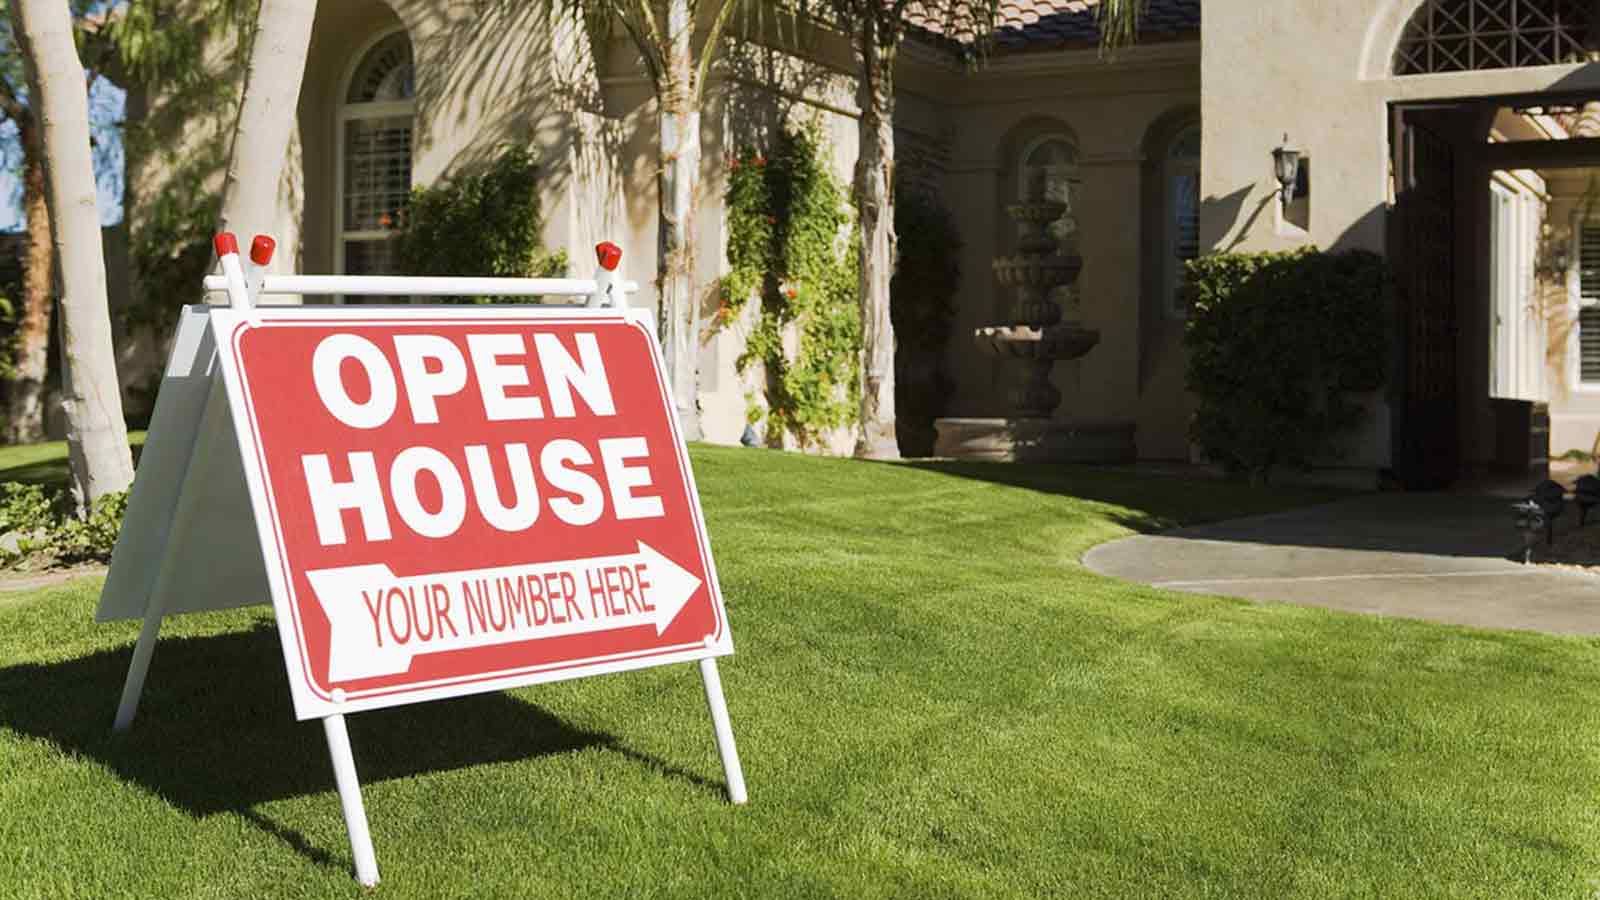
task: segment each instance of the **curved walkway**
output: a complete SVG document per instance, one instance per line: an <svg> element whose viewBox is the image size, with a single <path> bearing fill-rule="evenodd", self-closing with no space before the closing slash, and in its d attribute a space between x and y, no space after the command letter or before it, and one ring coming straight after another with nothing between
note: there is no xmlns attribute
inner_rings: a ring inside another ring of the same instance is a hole
<svg viewBox="0 0 1600 900"><path fill-rule="evenodd" d="M1509 499L1437 494L1382 493L1363 496L1324 505L1123 539L1091 548L1083 561L1094 572L1170 589L1474 626L1600 636L1600 575L1520 563L1521 536L1514 528ZM1576 525L1570 511L1561 522L1566 529Z"/></svg>

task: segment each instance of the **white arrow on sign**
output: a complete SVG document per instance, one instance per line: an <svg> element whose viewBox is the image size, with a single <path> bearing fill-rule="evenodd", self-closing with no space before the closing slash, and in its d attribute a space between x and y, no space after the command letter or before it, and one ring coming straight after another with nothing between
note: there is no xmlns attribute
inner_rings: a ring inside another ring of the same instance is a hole
<svg viewBox="0 0 1600 900"><path fill-rule="evenodd" d="M644 626L653 627L659 637L703 584L699 578L640 541L636 553L585 559L398 577L384 563L306 572L317 599L330 622L329 679L336 682L407 672L415 655Z"/></svg>

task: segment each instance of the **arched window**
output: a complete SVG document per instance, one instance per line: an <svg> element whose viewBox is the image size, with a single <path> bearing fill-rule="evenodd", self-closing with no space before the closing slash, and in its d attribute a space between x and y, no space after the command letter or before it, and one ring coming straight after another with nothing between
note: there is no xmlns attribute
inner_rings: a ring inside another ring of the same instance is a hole
<svg viewBox="0 0 1600 900"><path fill-rule="evenodd" d="M1062 215L1048 226L1047 233L1056 239L1060 253L1070 255L1079 254L1078 212L1080 205L1082 183L1077 146L1068 135L1052 134L1035 139L1024 146L1018 165L1019 199L1023 202L1051 201L1064 204L1066 208ZM1077 286L1071 285L1055 288L1050 296L1065 312L1076 308Z"/></svg>
<svg viewBox="0 0 1600 900"><path fill-rule="evenodd" d="M1164 243L1163 297L1167 298L1168 308L1175 315L1186 315L1180 291L1186 261L1196 258L1199 251L1201 132L1196 123L1181 130L1170 143L1163 161L1164 217L1165 238Z"/></svg>
<svg viewBox="0 0 1600 900"><path fill-rule="evenodd" d="M415 99L412 47L405 32L397 30L380 38L361 57L351 73L339 109L338 133L340 166L336 256L339 271L348 274L398 274L393 233L410 191Z"/></svg>
<svg viewBox="0 0 1600 900"><path fill-rule="evenodd" d="M1081 175L1078 163L1078 150L1071 138L1060 134L1041 137L1028 143L1021 154L1019 169L1019 199L1024 202L1054 201L1065 204L1067 208L1063 215L1049 226L1048 232L1057 239L1063 253L1076 253L1078 244L1078 227L1077 214L1081 193Z"/></svg>
<svg viewBox="0 0 1600 900"><path fill-rule="evenodd" d="M1406 75L1577 63L1596 59L1597 15L1594 0L1424 0L1407 24L1395 52L1392 69L1395 75Z"/></svg>

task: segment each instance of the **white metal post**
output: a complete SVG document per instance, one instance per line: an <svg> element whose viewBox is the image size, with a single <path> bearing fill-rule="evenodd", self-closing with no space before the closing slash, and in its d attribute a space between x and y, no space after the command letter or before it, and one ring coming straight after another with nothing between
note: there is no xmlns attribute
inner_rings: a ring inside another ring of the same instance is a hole
<svg viewBox="0 0 1600 900"><path fill-rule="evenodd" d="M231 233L225 232L218 235L215 240L215 247L222 270L226 290L229 297L231 307L236 310L250 310L253 306L235 236Z"/></svg>
<svg viewBox="0 0 1600 900"><path fill-rule="evenodd" d="M723 765L730 802L738 806L747 803L746 787L732 731L728 712L715 658L706 658L699 661L699 665L714 729L718 749Z"/></svg>
<svg viewBox="0 0 1600 900"><path fill-rule="evenodd" d="M117 732L126 731L131 725L137 711L164 613L164 592L158 590L151 595L148 601L140 634L136 643L112 729Z"/></svg>
<svg viewBox="0 0 1600 900"><path fill-rule="evenodd" d="M379 882L379 874L346 726L343 715L335 714L322 719L324 726L355 867L357 880L364 886L371 887Z"/></svg>
<svg viewBox="0 0 1600 900"><path fill-rule="evenodd" d="M120 733L129 729L136 715L164 614L166 602L166 579L162 577L148 599L141 630L136 643L113 725L113 730ZM233 234L225 232L215 236L214 247L223 271L227 291L232 305L247 309L252 307L252 297L239 256L236 239ZM263 267L270 258L273 246L270 238L266 240L265 257L259 261ZM259 278L255 290L260 289Z"/></svg>

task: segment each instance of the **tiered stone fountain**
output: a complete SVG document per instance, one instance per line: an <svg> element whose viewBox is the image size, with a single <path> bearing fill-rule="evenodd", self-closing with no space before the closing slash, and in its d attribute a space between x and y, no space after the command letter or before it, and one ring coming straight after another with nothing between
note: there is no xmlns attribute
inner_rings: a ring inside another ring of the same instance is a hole
<svg viewBox="0 0 1600 900"><path fill-rule="evenodd" d="M978 328L974 340L983 352L1021 363L1022 376L1010 392L1010 417L936 419L936 456L1021 461L1078 462L1128 461L1134 459L1133 423L1080 420L1054 416L1063 396L1050 380L1056 362L1081 358L1099 343L1099 331L1083 327L1075 303L1066 311L1050 296L1059 287L1074 285L1084 265L1081 256L1061 254L1056 239L1047 233L1048 226L1063 215L1067 207L1054 201L1011 205L1006 211L1023 229L1016 255L994 259L994 272L1001 285L1015 290L1017 297L1010 323Z"/></svg>

